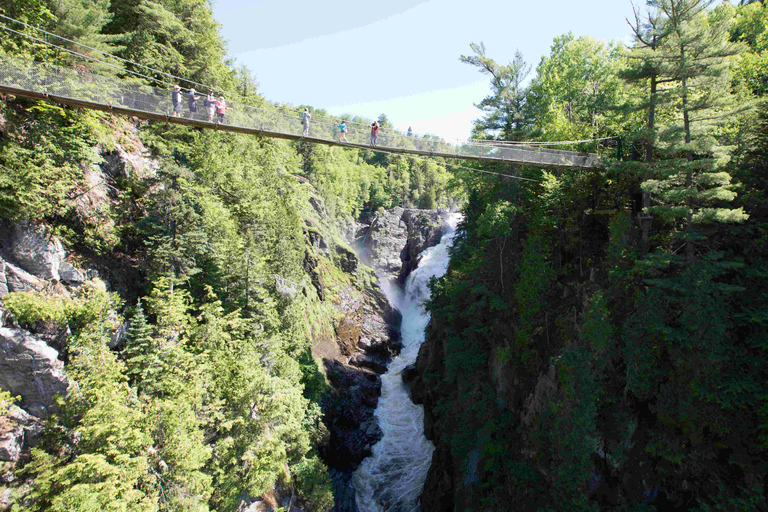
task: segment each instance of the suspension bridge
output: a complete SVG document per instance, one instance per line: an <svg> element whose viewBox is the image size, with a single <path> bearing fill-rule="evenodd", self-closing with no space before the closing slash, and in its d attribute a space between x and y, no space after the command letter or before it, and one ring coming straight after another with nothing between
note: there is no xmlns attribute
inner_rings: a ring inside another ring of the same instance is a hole
<svg viewBox="0 0 768 512"><path fill-rule="evenodd" d="M55 103L174 124L275 138L362 149L373 149L388 153L526 164L549 168L593 169L602 167L600 156L594 153L586 153L507 143L503 144L474 141L452 144L436 138L412 136L385 129L379 132L377 145L370 145L370 125L348 122L347 141L338 141L338 125L342 119L318 114L310 120L309 134L304 136L300 113L290 106L277 106L264 102L260 106L227 100L228 109L222 120L215 114L212 118L203 104L206 90L199 91L197 112L190 111L187 95L182 93L182 109L179 116L174 116L170 88L153 87L118 67L86 56L45 42L46 44L84 58L82 62L75 61L68 65L60 65L56 62L30 60L6 55L0 60L0 93L55 102ZM116 68L127 76L121 78L105 72L105 66Z"/></svg>

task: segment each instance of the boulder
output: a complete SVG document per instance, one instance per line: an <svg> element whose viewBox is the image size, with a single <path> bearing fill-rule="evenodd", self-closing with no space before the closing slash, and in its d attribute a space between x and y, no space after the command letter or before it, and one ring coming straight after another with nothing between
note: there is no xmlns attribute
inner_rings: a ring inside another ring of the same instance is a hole
<svg viewBox="0 0 768 512"><path fill-rule="evenodd" d="M0 259L0 299L11 291L8 288L7 283L6 270L5 272L6 265L4 260Z"/></svg>
<svg viewBox="0 0 768 512"><path fill-rule="evenodd" d="M14 231L11 246L11 253L16 262L29 272L42 279L49 280L59 280L61 264L66 254L59 240L50 237L45 228L30 221L20 221L14 225Z"/></svg>
<svg viewBox="0 0 768 512"><path fill-rule="evenodd" d="M67 261L62 261L59 271L61 281L71 286L80 286L86 279L86 272L77 268Z"/></svg>
<svg viewBox="0 0 768 512"><path fill-rule="evenodd" d="M29 273L19 267L8 262L3 262L5 282L8 292L22 292L36 290L42 290L45 286L45 282Z"/></svg>
<svg viewBox="0 0 768 512"><path fill-rule="evenodd" d="M0 461L11 462L17 461L23 450L34 443L41 432L43 427L41 421L17 406L11 405L5 417L0 418Z"/></svg>
<svg viewBox="0 0 768 512"><path fill-rule="evenodd" d="M69 381L64 371L63 362L58 359L58 352L36 336L22 329L4 327L0 329L0 388L10 391L12 395L22 397L21 405L33 415L42 418L57 411L55 400L56 394L65 394L69 386Z"/></svg>

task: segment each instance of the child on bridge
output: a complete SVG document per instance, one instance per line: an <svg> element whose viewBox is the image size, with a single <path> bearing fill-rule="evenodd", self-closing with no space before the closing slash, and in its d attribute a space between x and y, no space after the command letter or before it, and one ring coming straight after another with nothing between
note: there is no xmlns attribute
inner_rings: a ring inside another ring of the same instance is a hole
<svg viewBox="0 0 768 512"><path fill-rule="evenodd" d="M342 140L345 142L349 142L346 137L347 130L346 121L342 120L341 124L340 124L336 126L340 129L339 142L342 142Z"/></svg>

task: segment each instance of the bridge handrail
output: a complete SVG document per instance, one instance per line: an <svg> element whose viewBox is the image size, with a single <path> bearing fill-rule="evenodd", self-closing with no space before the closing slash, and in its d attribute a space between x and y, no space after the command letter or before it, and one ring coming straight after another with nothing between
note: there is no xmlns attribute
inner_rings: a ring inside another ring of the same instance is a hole
<svg viewBox="0 0 768 512"><path fill-rule="evenodd" d="M70 67L4 55L0 62L0 85L18 89L109 106L116 106L161 116L174 116L170 90L158 88L138 82L98 73L95 65L83 63ZM453 145L442 140L413 137L387 130L379 132L377 145L384 149L388 148L425 153L431 153L524 163L536 165L590 168L598 166L599 155L539 148L500 147L469 142ZM299 115L292 107L258 106L226 101L230 108L220 123L215 112L211 120L214 126L221 125L286 134L301 138L303 129ZM309 136L330 141L338 139L338 118L324 118L322 122L310 121ZM197 112L190 112L186 94L182 94L181 116L199 122L209 122L209 113L204 103L206 91L198 91ZM370 145L370 130L351 126L346 136L348 142L360 145Z"/></svg>

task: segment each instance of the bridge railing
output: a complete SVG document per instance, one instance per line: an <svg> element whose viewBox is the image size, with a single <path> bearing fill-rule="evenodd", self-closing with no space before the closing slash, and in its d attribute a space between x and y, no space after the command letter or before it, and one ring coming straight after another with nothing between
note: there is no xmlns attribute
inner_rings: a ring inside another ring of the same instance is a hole
<svg viewBox="0 0 768 512"><path fill-rule="evenodd" d="M5 56L0 59L0 85L108 106L116 106L156 115L174 116L170 90L153 87L135 80L120 78L97 72L96 65L89 63L76 63L72 67ZM381 130L378 135L377 146L384 150L388 148L445 155L466 156L491 160L500 160L537 165L591 168L599 165L597 155L529 147L497 147L488 145L468 143L453 145L439 139L410 136L388 130ZM204 123L280 133L301 137L303 133L301 114L289 107L277 107L268 103L258 106L225 100L229 108L221 119L215 111L211 112L204 104L207 91L197 91L197 112L191 111L186 93L182 92L181 117ZM340 118L317 115L310 120L308 136L332 141L339 139ZM370 145L370 130L368 126L349 123L346 138L348 142L364 145Z"/></svg>

